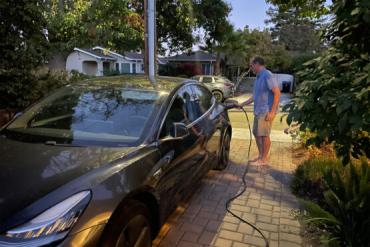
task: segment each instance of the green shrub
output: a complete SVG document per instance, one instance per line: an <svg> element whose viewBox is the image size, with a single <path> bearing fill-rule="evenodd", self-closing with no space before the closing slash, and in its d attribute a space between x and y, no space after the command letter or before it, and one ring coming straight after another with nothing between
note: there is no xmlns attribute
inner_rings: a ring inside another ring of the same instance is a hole
<svg viewBox="0 0 370 247"><path fill-rule="evenodd" d="M104 70L103 73L104 76L113 76L120 75L120 72L116 70L107 69L109 70Z"/></svg>
<svg viewBox="0 0 370 247"><path fill-rule="evenodd" d="M318 227L324 234L322 240L332 246L369 246L370 240L370 169L368 161L364 160L359 164L352 163L344 168L339 160L317 159L307 161L298 167L291 185L293 193L302 198L302 203L305 209L304 216L308 222Z"/></svg>
<svg viewBox="0 0 370 247"><path fill-rule="evenodd" d="M333 144L338 156L343 157L343 165L348 164L351 158L358 158L365 154L370 160L370 106L369 102L370 88L370 47L369 43L370 31L370 13L368 0L352 0L350 1L333 1L330 10L332 18L325 32L326 42L331 46L318 57L304 64L304 69L298 73L301 82L293 98L284 110L289 112L288 123L299 122L302 130L309 129L317 135L310 139L310 143L319 146L323 143L329 142ZM302 3L306 1L296 1Z"/></svg>
<svg viewBox="0 0 370 247"><path fill-rule="evenodd" d="M294 176L291 182L291 189L294 194L299 197L304 199L311 200L325 207L323 193L328 189L325 183L323 176L326 170L331 170L333 169L340 170L344 169L340 161L331 159L321 159L315 158L306 161L297 168L294 174Z"/></svg>
<svg viewBox="0 0 370 247"><path fill-rule="evenodd" d="M92 78L92 77L85 74L83 74L75 70L72 70L70 73L69 81L72 83L72 82L76 82Z"/></svg>
<svg viewBox="0 0 370 247"><path fill-rule="evenodd" d="M51 73L37 74L25 72L20 74L9 73L7 74L3 73L0 78L4 79L1 84L0 91L1 98L0 99L0 109L13 109L18 111L22 110L36 101L43 97L48 93L56 89L69 83L69 81L67 78L67 73L59 72L61 73Z"/></svg>

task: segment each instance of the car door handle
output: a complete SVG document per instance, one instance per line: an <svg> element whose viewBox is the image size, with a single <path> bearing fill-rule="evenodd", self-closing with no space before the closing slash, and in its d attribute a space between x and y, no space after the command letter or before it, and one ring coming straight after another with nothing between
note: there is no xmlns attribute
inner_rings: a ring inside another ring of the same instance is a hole
<svg viewBox="0 0 370 247"><path fill-rule="evenodd" d="M170 163L170 162L172 158L170 155L166 155L163 159L165 165L166 164Z"/></svg>
<svg viewBox="0 0 370 247"><path fill-rule="evenodd" d="M161 158L157 164L155 166L157 170L155 171L153 175L155 178L159 178L163 172L163 171L167 169L169 164L170 164L172 159L173 159L174 154L174 150L168 152L165 156Z"/></svg>

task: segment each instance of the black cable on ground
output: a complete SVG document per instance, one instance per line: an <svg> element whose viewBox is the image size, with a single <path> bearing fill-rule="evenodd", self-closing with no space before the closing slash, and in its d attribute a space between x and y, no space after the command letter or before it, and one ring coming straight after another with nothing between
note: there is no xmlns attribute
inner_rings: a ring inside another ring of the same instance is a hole
<svg viewBox="0 0 370 247"><path fill-rule="evenodd" d="M242 107L242 110L245 114L248 124L249 131L250 135L250 140L249 144L247 157L248 161L247 165L242 177L243 187L242 191L241 191L233 197L228 200L225 205L226 209L226 211L230 213L231 215L239 220L244 223L248 225L254 229L261 235L264 240L266 244L266 247L269 247L269 243L268 240L264 234L256 226L240 217L234 213L229 209L230 204L236 199L242 195L247 189L247 187L246 176L249 170L250 163L249 158L250 160L250 154L252 143L252 133L248 115L246 111Z"/></svg>

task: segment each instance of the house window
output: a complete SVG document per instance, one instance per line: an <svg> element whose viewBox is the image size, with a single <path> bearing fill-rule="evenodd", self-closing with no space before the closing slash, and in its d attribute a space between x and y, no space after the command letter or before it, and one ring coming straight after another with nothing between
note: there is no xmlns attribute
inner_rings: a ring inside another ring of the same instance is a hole
<svg viewBox="0 0 370 247"><path fill-rule="evenodd" d="M130 63L121 63L121 72L125 74L129 74L130 72Z"/></svg>
<svg viewBox="0 0 370 247"><path fill-rule="evenodd" d="M119 72L119 63L116 63L115 66L116 72Z"/></svg>
<svg viewBox="0 0 370 247"><path fill-rule="evenodd" d="M144 71L145 67L144 69L144 64L141 64L141 72L145 72Z"/></svg>

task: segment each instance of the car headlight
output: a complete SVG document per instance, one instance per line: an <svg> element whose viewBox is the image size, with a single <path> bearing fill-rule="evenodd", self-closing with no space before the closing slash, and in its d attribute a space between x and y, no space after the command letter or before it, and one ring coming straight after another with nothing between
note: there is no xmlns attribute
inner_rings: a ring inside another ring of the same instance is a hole
<svg viewBox="0 0 370 247"><path fill-rule="evenodd" d="M44 245L62 239L67 235L69 231L77 221L90 200L90 191L84 191L76 194L53 206L26 223L17 227L7 231L0 239L0 246L7 246L6 242L10 245L14 245L15 243L26 246L39 245Z"/></svg>

